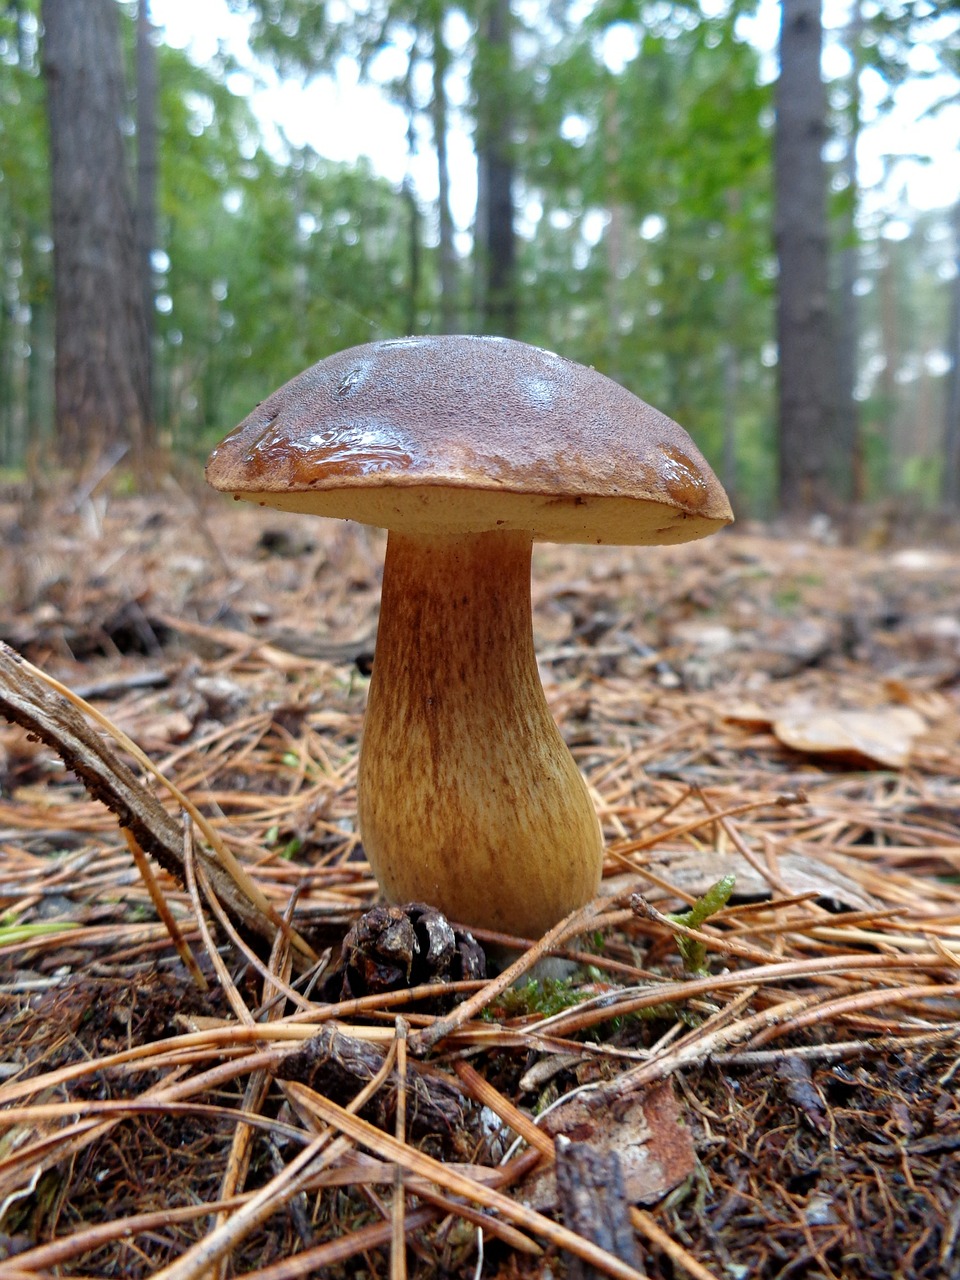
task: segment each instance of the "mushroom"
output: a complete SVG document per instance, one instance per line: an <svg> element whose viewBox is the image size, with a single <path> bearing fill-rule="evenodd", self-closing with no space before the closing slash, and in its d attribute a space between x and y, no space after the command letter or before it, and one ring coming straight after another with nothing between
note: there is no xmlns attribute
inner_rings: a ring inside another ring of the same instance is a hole
<svg viewBox="0 0 960 1280"><path fill-rule="evenodd" d="M348 518L388 529L378 636L359 761L358 824L366 854L387 901L428 901L457 922L526 937L537 936L598 892L604 845L588 789L553 719L540 682L533 643L530 591L531 553L534 540L632 545L682 542L707 535L733 519L728 497L684 429L605 376L551 353L505 338L446 336L404 338L358 346L320 361L271 395L212 452L205 475L211 485L242 499L285 510Z"/></svg>

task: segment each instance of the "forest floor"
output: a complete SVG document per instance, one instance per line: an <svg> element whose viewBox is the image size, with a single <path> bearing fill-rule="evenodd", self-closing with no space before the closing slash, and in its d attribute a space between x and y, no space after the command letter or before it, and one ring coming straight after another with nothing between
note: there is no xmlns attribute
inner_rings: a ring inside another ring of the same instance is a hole
<svg viewBox="0 0 960 1280"><path fill-rule="evenodd" d="M469 968L470 950L412 978L435 982L430 994L390 980L368 937L353 936L352 968L317 970L282 938L265 950L218 921L194 847L222 841L317 955L337 958L345 932L378 898L354 830L357 749L375 632L384 538L377 532L242 507L172 486L151 499L77 493L1 502L0 637L124 731L197 808L190 824L163 781L150 782L182 836L186 885L156 871L159 888L208 989L179 957L115 816L90 795L50 745L0 720L0 1263L3 1277L212 1275L424 1277L960 1277L960 539L869 527L856 548L738 526L702 543L668 549L538 548L533 577L536 640L547 699L592 788L607 839L603 897L579 914L550 950L573 961L561 978L529 976L545 945L476 935L523 978L510 988ZM112 752L130 764L131 752L101 727ZM421 933L415 913L388 925ZM732 897L710 891L732 874ZM441 1016L446 1035L424 1052Z"/></svg>

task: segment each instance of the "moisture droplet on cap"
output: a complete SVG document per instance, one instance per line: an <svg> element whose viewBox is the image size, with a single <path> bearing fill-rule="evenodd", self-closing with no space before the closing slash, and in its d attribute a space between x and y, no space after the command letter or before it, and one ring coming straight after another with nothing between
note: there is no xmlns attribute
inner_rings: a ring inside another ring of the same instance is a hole
<svg viewBox="0 0 960 1280"><path fill-rule="evenodd" d="M347 396L361 381L363 377L363 369L358 366L352 370L342 378L337 388L337 395L341 397Z"/></svg>
<svg viewBox="0 0 960 1280"><path fill-rule="evenodd" d="M669 496L680 506L691 511L700 509L706 504L708 497L708 485L690 458L680 450L672 446L663 446L660 470Z"/></svg>

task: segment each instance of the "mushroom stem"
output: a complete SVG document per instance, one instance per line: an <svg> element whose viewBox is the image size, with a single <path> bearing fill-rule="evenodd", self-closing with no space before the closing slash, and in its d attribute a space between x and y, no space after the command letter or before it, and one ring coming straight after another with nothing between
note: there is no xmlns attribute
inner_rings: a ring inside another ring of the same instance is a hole
<svg viewBox="0 0 960 1280"><path fill-rule="evenodd" d="M507 532L415 537L391 532L387 545L378 636L359 766L359 821L366 854L388 901L428 901L456 921L534 938L597 893L603 847L598 822L587 788L552 718L540 682L533 645L530 588L532 539L525 533Z"/></svg>

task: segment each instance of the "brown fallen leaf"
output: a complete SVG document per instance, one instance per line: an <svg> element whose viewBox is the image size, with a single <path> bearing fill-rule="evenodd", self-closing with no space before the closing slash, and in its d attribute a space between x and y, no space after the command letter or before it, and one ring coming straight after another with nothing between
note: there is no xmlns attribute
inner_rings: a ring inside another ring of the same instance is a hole
<svg viewBox="0 0 960 1280"><path fill-rule="evenodd" d="M596 1152L615 1152L619 1159L626 1199L630 1203L654 1203L691 1174L695 1167L695 1155L690 1130L683 1122L670 1082L666 1081L612 1103L589 1093L580 1093L559 1104L541 1118L540 1127L553 1138L563 1134L573 1142L586 1143ZM556 1175L553 1166L548 1166L534 1172L523 1187L522 1199L531 1207L541 1210L553 1209L557 1203Z"/></svg>
<svg viewBox="0 0 960 1280"><path fill-rule="evenodd" d="M723 714L724 720L751 730L765 730L771 726L777 713L752 702L744 701L726 709Z"/></svg>
<svg viewBox="0 0 960 1280"><path fill-rule="evenodd" d="M873 711L835 710L820 708L783 712L773 722L773 732L783 744L797 751L859 762L871 762L892 769L907 767L914 739L927 728L924 719L910 707L896 706Z"/></svg>

